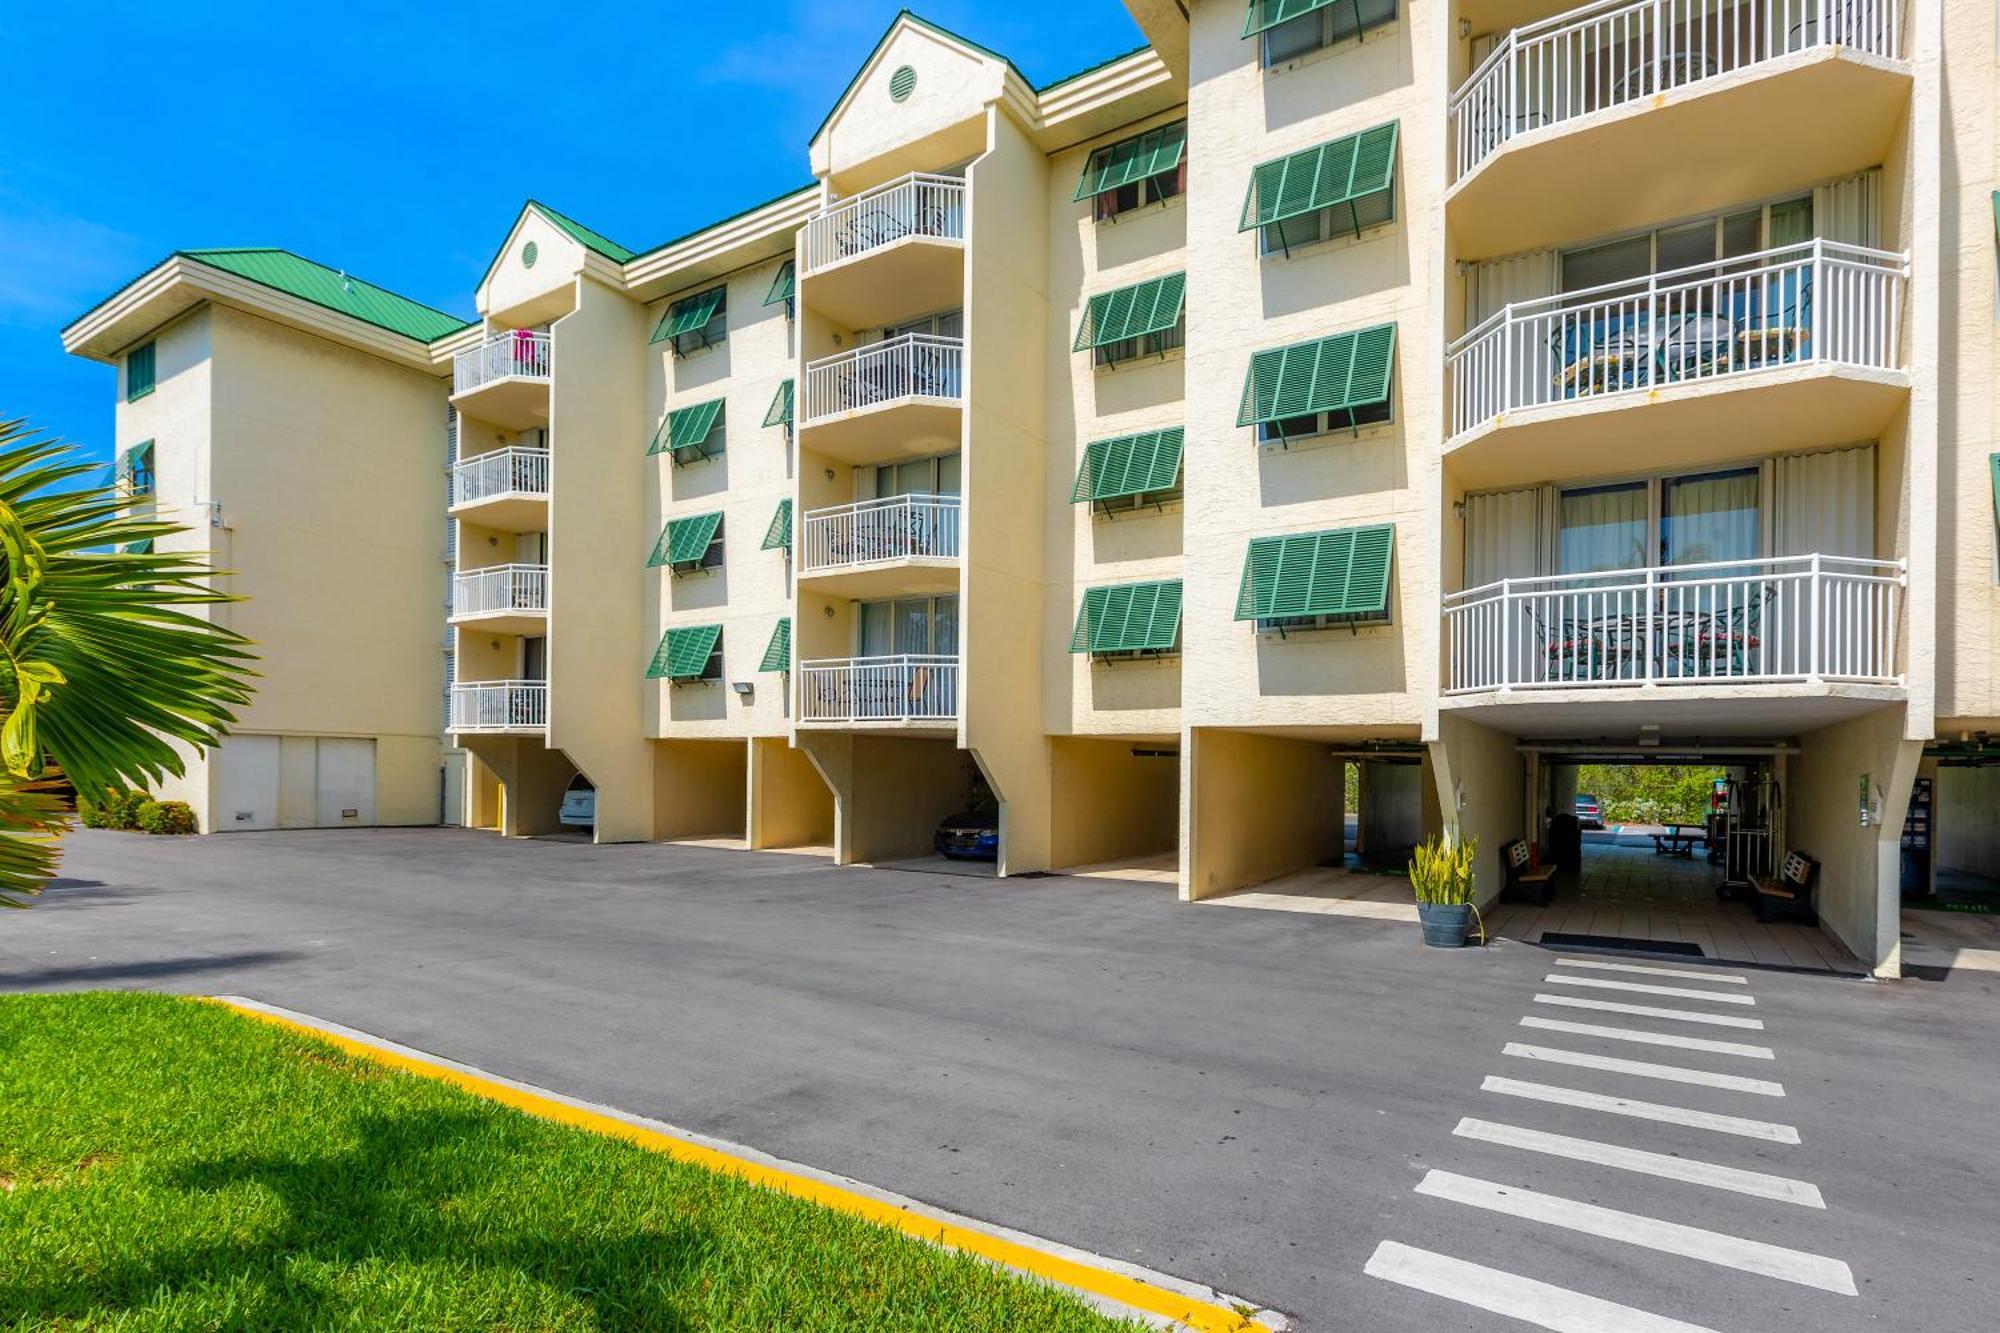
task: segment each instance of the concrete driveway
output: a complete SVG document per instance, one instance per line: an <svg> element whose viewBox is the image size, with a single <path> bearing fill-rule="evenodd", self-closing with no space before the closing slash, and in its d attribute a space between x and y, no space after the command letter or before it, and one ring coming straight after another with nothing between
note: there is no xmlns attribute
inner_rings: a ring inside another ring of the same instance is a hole
<svg viewBox="0 0 2000 1333"><path fill-rule="evenodd" d="M835 870L820 859L682 846L507 842L454 829L229 835L200 841L82 832L70 844L64 879L30 911L0 916L0 990L143 987L238 993L915 1196L920 1200L1234 1291L1296 1315L1302 1327L1373 1330L1513 1329L1525 1299L1550 1328L1813 1330L1990 1328L2000 1145L1988 1130L2000 1085L1993 1053L2000 976L1955 973L1947 981L1891 984L1630 959L1629 966L1685 967L1692 980L1584 965L1606 961L1504 941L1486 950L1424 951L1407 924L1176 904L1170 886L1064 877L999 882L891 870Z"/></svg>

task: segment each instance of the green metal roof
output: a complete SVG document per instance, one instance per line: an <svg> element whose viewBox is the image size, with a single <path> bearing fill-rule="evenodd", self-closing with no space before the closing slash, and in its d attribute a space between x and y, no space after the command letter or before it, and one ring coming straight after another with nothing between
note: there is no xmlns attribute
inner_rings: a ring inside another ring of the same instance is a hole
<svg viewBox="0 0 2000 1333"><path fill-rule="evenodd" d="M654 344L689 333L700 331L709 323L724 300L726 287L720 285L674 302L665 313L648 341Z"/></svg>
<svg viewBox="0 0 2000 1333"><path fill-rule="evenodd" d="M767 427L782 424L789 425L793 422L794 400L794 381L790 377L781 382L768 409L762 424Z"/></svg>
<svg viewBox="0 0 2000 1333"><path fill-rule="evenodd" d="M759 667L760 672L789 671L791 666L791 619L785 616L777 622Z"/></svg>
<svg viewBox="0 0 2000 1333"><path fill-rule="evenodd" d="M717 399L671 411L656 432L648 452L649 456L672 450L698 449L703 446L717 425L725 403L725 399Z"/></svg>
<svg viewBox="0 0 2000 1333"><path fill-rule="evenodd" d="M540 213L549 221L581 244L607 258L622 263L635 257L635 252L586 227L545 204L530 198L526 204Z"/></svg>
<svg viewBox="0 0 2000 1333"><path fill-rule="evenodd" d="M1392 523L1285 536L1256 538L1250 541L1234 619L1245 620L1321 615L1386 615L1394 532Z"/></svg>
<svg viewBox="0 0 2000 1333"><path fill-rule="evenodd" d="M1392 190L1399 124L1391 122L1259 165L1253 171L1238 230L1246 231ZM1356 230L1361 226L1356 212Z"/></svg>
<svg viewBox="0 0 2000 1333"><path fill-rule="evenodd" d="M1095 151L1088 157L1073 199L1079 201L1177 169L1185 154L1188 122L1182 121L1155 128Z"/></svg>
<svg viewBox="0 0 2000 1333"><path fill-rule="evenodd" d="M1070 647L1071 653L1170 652L1177 643L1181 621L1182 583L1178 580L1087 588L1073 631Z"/></svg>
<svg viewBox="0 0 2000 1333"><path fill-rule="evenodd" d="M699 563L705 556L722 522L723 514L718 511L671 520L666 524L649 560L649 567L676 566Z"/></svg>
<svg viewBox="0 0 2000 1333"><path fill-rule="evenodd" d="M1389 398L1397 327L1391 323L1256 353L1251 360L1240 405L1238 426L1245 426L1320 412L1352 411L1356 407L1384 402Z"/></svg>
<svg viewBox="0 0 2000 1333"><path fill-rule="evenodd" d="M793 501L788 497L780 501L760 547L765 550L789 548L791 544Z"/></svg>
<svg viewBox="0 0 2000 1333"><path fill-rule="evenodd" d="M404 298L375 285L281 249L270 248L184 250L176 254L420 342L430 342L467 328L471 322Z"/></svg>
<svg viewBox="0 0 2000 1333"><path fill-rule="evenodd" d="M1095 441L1088 444L1072 492L1073 504L1171 490L1179 484L1184 450L1184 428L1176 427Z"/></svg>
<svg viewBox="0 0 2000 1333"><path fill-rule="evenodd" d="M1175 273L1090 297L1072 351L1081 351L1171 328L1180 321L1185 297L1186 273Z"/></svg>
<svg viewBox="0 0 2000 1333"><path fill-rule="evenodd" d="M723 626L715 624L668 629L662 638L646 674L651 679L690 680L702 677L720 639Z"/></svg>

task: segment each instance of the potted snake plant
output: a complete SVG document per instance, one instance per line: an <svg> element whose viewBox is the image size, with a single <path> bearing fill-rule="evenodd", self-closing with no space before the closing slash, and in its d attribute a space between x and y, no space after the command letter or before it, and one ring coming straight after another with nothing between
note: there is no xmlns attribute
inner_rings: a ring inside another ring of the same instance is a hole
<svg viewBox="0 0 2000 1333"><path fill-rule="evenodd" d="M1478 839L1454 841L1447 836L1428 839L1414 849L1408 872L1415 896L1426 946L1455 948L1464 946L1471 926L1479 918L1474 898L1474 868ZM1479 930L1483 942L1483 921Z"/></svg>

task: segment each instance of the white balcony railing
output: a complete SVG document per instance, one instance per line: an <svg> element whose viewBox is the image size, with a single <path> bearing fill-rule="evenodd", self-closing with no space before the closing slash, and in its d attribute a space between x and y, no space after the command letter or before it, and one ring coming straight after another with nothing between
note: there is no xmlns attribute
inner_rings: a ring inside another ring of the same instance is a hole
<svg viewBox="0 0 2000 1333"><path fill-rule="evenodd" d="M958 659L954 656L901 656L805 661L799 665L801 695L798 714L801 723L955 721L958 709Z"/></svg>
<svg viewBox="0 0 2000 1333"><path fill-rule="evenodd" d="M514 330L498 334L454 357L454 393L461 393L501 379L516 378L545 381L551 376L551 344L549 335L525 330Z"/></svg>
<svg viewBox="0 0 2000 1333"><path fill-rule="evenodd" d="M1514 137L1670 91L1809 48L1835 45L1890 59L1900 58L1901 0L1602 0L1514 29L1501 40L1450 101L1456 179L1463 178Z"/></svg>
<svg viewBox="0 0 2000 1333"><path fill-rule="evenodd" d="M799 574L810 575L866 563L923 557L955 559L959 556L959 495L904 494L811 511L805 515L800 535Z"/></svg>
<svg viewBox="0 0 2000 1333"><path fill-rule="evenodd" d="M1639 391L1812 361L1891 370L1900 365L1900 318L1909 269L1908 256L1818 239L1764 252L1504 306L1447 348L1452 437L1506 413L1533 406Z"/></svg>
<svg viewBox="0 0 2000 1333"><path fill-rule="evenodd" d="M550 489L550 453L548 449L511 447L459 462L453 469L452 505L461 505L505 495L548 496Z"/></svg>
<svg viewBox="0 0 2000 1333"><path fill-rule="evenodd" d="M1896 649L1899 604L1907 573L1904 563L1805 554L1791 557L1504 580L1444 597L1446 693L1512 689L1703 685L1795 681L1833 681L1901 685Z"/></svg>
<svg viewBox="0 0 2000 1333"><path fill-rule="evenodd" d="M458 617L494 614L546 612L547 605L548 566L540 564L505 564L459 574L453 578L452 615Z"/></svg>
<svg viewBox="0 0 2000 1333"><path fill-rule="evenodd" d="M801 423L805 425L848 411L909 398L957 402L963 395L964 343L960 338L912 333L808 363Z"/></svg>
<svg viewBox="0 0 2000 1333"><path fill-rule="evenodd" d="M963 241L965 233L965 184L961 179L915 173L838 202L809 218L805 227L804 272L811 272L911 236Z"/></svg>
<svg viewBox="0 0 2000 1333"><path fill-rule="evenodd" d="M547 684L541 681L510 680L502 681L453 684L451 695L451 731L502 731L546 728L547 722Z"/></svg>

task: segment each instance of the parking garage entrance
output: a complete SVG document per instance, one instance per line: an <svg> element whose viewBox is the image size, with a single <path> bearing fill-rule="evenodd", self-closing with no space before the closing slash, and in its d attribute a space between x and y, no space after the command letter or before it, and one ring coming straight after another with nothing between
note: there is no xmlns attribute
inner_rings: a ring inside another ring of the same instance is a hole
<svg viewBox="0 0 2000 1333"><path fill-rule="evenodd" d="M1786 746L1738 747L1671 753L1640 747L1594 751L1580 746L1523 743L1526 777L1535 815L1525 846L1481 850L1509 885L1488 923L1493 933L1548 944L1841 971L1861 970L1845 950L1816 926L1809 881L1794 883L1794 897L1774 897L1770 886L1783 886L1786 855ZM1543 884L1532 871L1549 867L1556 873Z"/></svg>

